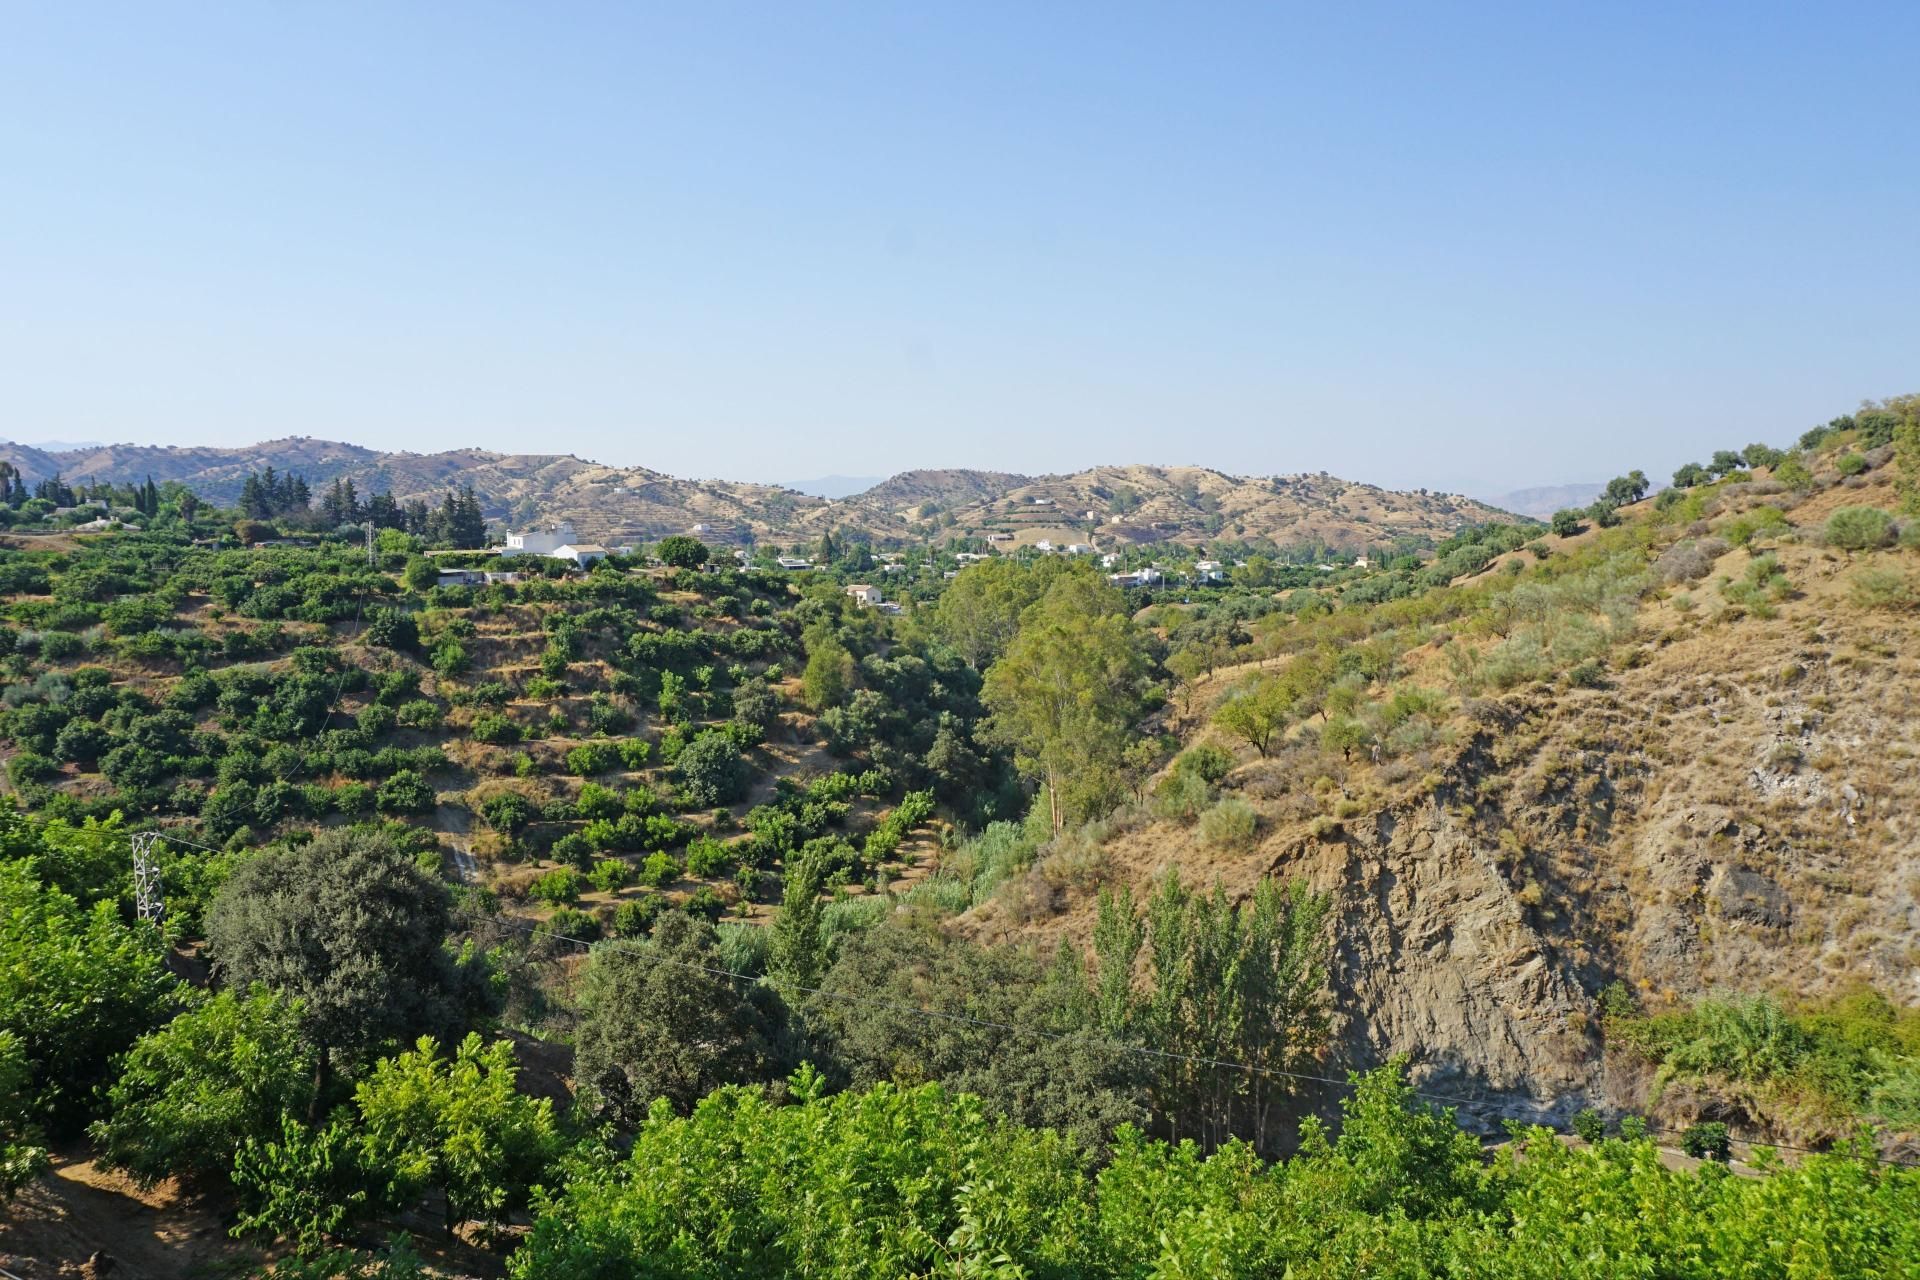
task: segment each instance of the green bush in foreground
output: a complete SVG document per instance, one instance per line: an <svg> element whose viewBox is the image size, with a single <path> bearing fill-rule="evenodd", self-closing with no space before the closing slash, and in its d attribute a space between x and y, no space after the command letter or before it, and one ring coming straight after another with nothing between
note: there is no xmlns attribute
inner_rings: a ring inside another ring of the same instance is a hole
<svg viewBox="0 0 1920 1280"><path fill-rule="evenodd" d="M776 1106L755 1088L720 1089L683 1117L656 1103L627 1160L614 1167L578 1170L565 1191L550 1196L510 1271L522 1280L581 1280L612 1276L964 1276L1090 1278L1433 1276L1594 1278L1631 1274L1681 1277L1900 1276L1920 1254L1920 1172L1839 1156L1814 1156L1759 1178L1732 1177L1718 1164L1690 1173L1666 1169L1652 1144L1611 1140L1571 1150L1545 1130L1531 1130L1489 1165L1448 1113L1417 1105L1394 1067L1361 1077L1337 1142L1309 1121L1296 1157L1268 1166L1236 1142L1210 1154L1121 1131L1107 1164L1096 1170L1076 1146L1054 1133L988 1120L978 1100L934 1085L826 1095L806 1068L790 1082L797 1105Z"/></svg>

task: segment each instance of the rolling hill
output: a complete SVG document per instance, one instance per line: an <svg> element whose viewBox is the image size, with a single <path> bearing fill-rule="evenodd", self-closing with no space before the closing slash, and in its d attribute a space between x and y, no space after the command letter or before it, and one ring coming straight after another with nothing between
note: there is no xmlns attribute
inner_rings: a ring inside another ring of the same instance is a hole
<svg viewBox="0 0 1920 1280"><path fill-rule="evenodd" d="M772 484L675 478L643 467L614 467L563 454L507 454L475 449L428 454L385 451L308 437L289 437L245 447L101 446L54 452L0 443L0 455L34 481L58 472L70 481L176 480L215 502L232 503L248 474L268 466L302 474L317 492L337 478L349 478L363 493L388 489L399 499L436 499L449 488L471 483L490 518L512 527L568 519L587 536L609 541L648 540L695 529L711 543L808 542L829 531L856 531L893 544L1001 534L1018 545L1046 538L1110 547L1162 542L1195 544L1219 538L1295 545L1316 540L1352 552L1403 537L1440 539L1466 524L1516 517L1461 495L1393 491L1325 475L1241 477L1201 467L1099 466L1068 475L1040 476L969 470L908 471L842 500L826 500Z"/></svg>

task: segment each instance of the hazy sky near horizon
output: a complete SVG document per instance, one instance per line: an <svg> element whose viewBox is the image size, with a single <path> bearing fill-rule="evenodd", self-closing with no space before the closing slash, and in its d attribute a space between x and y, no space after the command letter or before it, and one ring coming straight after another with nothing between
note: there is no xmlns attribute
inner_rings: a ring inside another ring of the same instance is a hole
<svg viewBox="0 0 1920 1280"><path fill-rule="evenodd" d="M1104 4L9 4L0 41L0 436L223 445L303 433L387 448L565 452L684 475L779 480L939 465L1056 472L1104 462L1197 463L1243 474L1323 469L1369 482L1494 494L1516 486L1600 479L1637 465L1658 476L1717 447L1786 439L1867 397L1920 390L1920 129L1911 86L1920 4L1135 5Z"/></svg>

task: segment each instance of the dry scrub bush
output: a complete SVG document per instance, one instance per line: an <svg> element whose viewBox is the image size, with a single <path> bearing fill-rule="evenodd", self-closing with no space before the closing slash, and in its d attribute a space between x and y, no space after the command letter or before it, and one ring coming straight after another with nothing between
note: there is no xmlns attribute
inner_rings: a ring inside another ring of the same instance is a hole
<svg viewBox="0 0 1920 1280"><path fill-rule="evenodd" d="M1713 571L1713 563L1728 552L1728 544L1719 537L1692 537L1670 546L1653 567L1665 581L1696 581Z"/></svg>
<svg viewBox="0 0 1920 1280"><path fill-rule="evenodd" d="M1203 814L1199 824L1200 837L1208 845L1219 850L1237 850L1249 847L1253 842L1258 824L1258 817L1251 805L1237 797L1227 797Z"/></svg>

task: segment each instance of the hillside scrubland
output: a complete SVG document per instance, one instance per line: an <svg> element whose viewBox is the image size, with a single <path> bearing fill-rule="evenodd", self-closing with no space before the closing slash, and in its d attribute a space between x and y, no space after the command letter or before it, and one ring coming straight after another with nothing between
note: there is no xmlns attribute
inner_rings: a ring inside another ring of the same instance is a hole
<svg viewBox="0 0 1920 1280"><path fill-rule="evenodd" d="M172 483L127 489L144 528L89 536L18 521L0 553L0 731L10 796L0 800L0 1186L15 1197L0 1228L0 1263L28 1278L80 1260L76 1215L135 1198L212 1215L236 1243L178 1240L181 1264L291 1275L1321 1275L1912 1275L1920 1213L1920 941L1915 680L1920 660L1920 420L1911 398L1869 406L1780 448L1728 449L1654 497L1637 471L1547 527L1503 521L1404 532L1382 562L1328 573L1247 555L1220 584L1120 592L1083 559L1019 552L956 570L951 551L905 562L890 617L842 590L873 571L869 544L844 534L815 573L737 570L686 537L579 571L556 562L446 551L389 528L368 548L288 511L249 521ZM992 501L976 480L925 476L897 499ZM159 874L158 899L134 876L134 838Z"/></svg>

